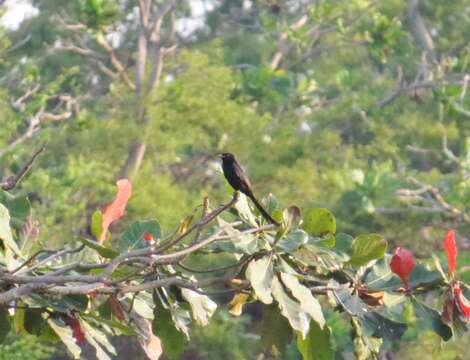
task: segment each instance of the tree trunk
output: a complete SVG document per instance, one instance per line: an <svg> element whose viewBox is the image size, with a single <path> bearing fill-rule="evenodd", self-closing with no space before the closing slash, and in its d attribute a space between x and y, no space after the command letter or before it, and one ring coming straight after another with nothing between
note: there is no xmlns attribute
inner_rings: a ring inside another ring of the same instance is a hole
<svg viewBox="0 0 470 360"><path fill-rule="evenodd" d="M146 143L140 140L135 140L130 146L127 159L125 163L121 169L119 173L119 178L133 178L137 173L142 163L145 153L147 147Z"/></svg>
<svg viewBox="0 0 470 360"><path fill-rule="evenodd" d="M419 0L408 0L407 5L407 17L409 25L410 31L418 44L432 62L436 62L436 55L434 43L432 38L424 23L419 11Z"/></svg>

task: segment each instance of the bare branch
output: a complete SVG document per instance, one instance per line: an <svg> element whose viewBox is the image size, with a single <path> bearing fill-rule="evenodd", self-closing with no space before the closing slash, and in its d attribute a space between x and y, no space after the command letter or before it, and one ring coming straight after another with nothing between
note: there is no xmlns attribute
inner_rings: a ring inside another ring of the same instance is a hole
<svg viewBox="0 0 470 360"><path fill-rule="evenodd" d="M280 65L284 57L295 48L294 44L287 41L289 32L298 30L306 25L308 21L308 15L304 15L290 25L278 36L278 48L276 52L273 56L270 63L270 68L273 70L277 69ZM328 21L331 23L335 23L335 25L325 27L321 27L322 24L313 24L306 32L306 36L311 39L308 48L312 48L312 44L314 44L323 36L337 30L336 20L343 15L339 15ZM344 25L345 28L350 27L359 20L368 14L371 9L377 5L378 1L373 0L356 16L346 21ZM302 61L312 56L315 52L314 50L312 51L307 51L302 57ZM307 8L305 12L309 12Z"/></svg>
<svg viewBox="0 0 470 360"><path fill-rule="evenodd" d="M209 198L204 196L202 208L202 212L201 219L206 218L208 214L209 210ZM192 244L196 243L198 242L202 231L202 227L200 226L197 230L194 239L192 240Z"/></svg>
<svg viewBox="0 0 470 360"><path fill-rule="evenodd" d="M27 273L43 265L53 261L54 260L63 257L64 255L76 253L82 251L86 245L82 245L77 248L73 249L65 249L58 251L51 255L47 258L32 266L28 268L23 271L17 270L17 272L22 273Z"/></svg>
<svg viewBox="0 0 470 360"><path fill-rule="evenodd" d="M236 191L233 196L230 202L224 205L213 211L204 217L197 223L193 225L184 233L175 239L156 248L156 251L162 252L168 249L178 243L189 234L195 230L199 229L210 222L223 212L233 206L237 202L240 194Z"/></svg>
<svg viewBox="0 0 470 360"><path fill-rule="evenodd" d="M460 164L459 158L448 148L447 134L444 134L442 140L442 149L445 156L454 163Z"/></svg>
<svg viewBox="0 0 470 360"><path fill-rule="evenodd" d="M27 100L32 96L37 93L40 89L40 84L36 84L36 85L28 89L24 94L14 101L13 100L12 106L15 108L21 108L21 107L24 103Z"/></svg>
<svg viewBox="0 0 470 360"><path fill-rule="evenodd" d="M57 14L56 17L61 26L66 29L74 32L86 30L86 25L81 23L68 23L65 19L65 15L63 14Z"/></svg>
<svg viewBox="0 0 470 360"><path fill-rule="evenodd" d="M131 90L135 91L136 89L135 85L129 78L125 70L125 68L121 61L117 57L114 50L103 35L104 34L97 34L96 39L97 43L101 45L103 49L107 52L111 63L117 71L119 75L123 81Z"/></svg>
<svg viewBox="0 0 470 360"><path fill-rule="evenodd" d="M34 261L40 254L47 253L52 253L56 251L50 250L45 250L43 249L36 252L32 255L25 261L19 266L13 270L10 271L10 274L14 274L24 267L28 265Z"/></svg>
<svg viewBox="0 0 470 360"><path fill-rule="evenodd" d="M0 185L1 189L7 191L11 190L17 186L27 174L30 170L32 168L33 164L36 159L45 148L47 144L44 144L35 152L21 170L16 175L8 177L8 178L0 183Z"/></svg>
<svg viewBox="0 0 470 360"><path fill-rule="evenodd" d="M166 3L161 9L156 11L152 20L148 27L148 28L150 32L150 37L154 36L158 36L160 35L161 27L163 20L168 13L174 8L175 4L175 0L170 0L166 2Z"/></svg>
<svg viewBox="0 0 470 360"><path fill-rule="evenodd" d="M377 101L375 106L379 107L383 107L390 104L403 94L405 94L417 89L429 88L433 88L437 86L450 85L458 85L462 84L462 80L460 79L445 78L440 80L431 80L415 81L410 84L402 83L381 99Z"/></svg>
<svg viewBox="0 0 470 360"><path fill-rule="evenodd" d="M182 250L178 251L168 254L162 255L158 255L156 262L161 264L166 263L173 263L177 262L182 258L216 241L226 239L233 239L244 236L250 234L274 229L276 225L270 224L265 226L251 229L240 232L236 234L224 235L220 235L226 230L224 226L218 231L208 238L201 241Z"/></svg>
<svg viewBox="0 0 470 360"><path fill-rule="evenodd" d="M9 48L4 52L9 53L16 51L19 48L26 44L31 38L31 34L27 34L24 39L23 39Z"/></svg>
<svg viewBox="0 0 470 360"><path fill-rule="evenodd" d="M40 291L47 288L50 285L41 283L42 284L26 284L21 286L17 288L13 288L0 294L0 304L7 304L14 300L30 295L31 293Z"/></svg>
<svg viewBox="0 0 470 360"><path fill-rule="evenodd" d="M423 50L430 58L434 63L436 60L436 55L434 43L430 34L426 27L424 22L420 14L419 9L419 0L407 0L407 17L411 32L415 38L418 44Z"/></svg>
<svg viewBox="0 0 470 360"><path fill-rule="evenodd" d="M407 189L400 189L395 192L395 195L403 200L415 202L417 201L430 203L435 211L443 212L448 216L458 221L463 221L470 224L470 215L455 207L446 202L439 189L431 185L423 183L412 177L407 180L412 184L419 188L413 190Z"/></svg>
<svg viewBox="0 0 470 360"><path fill-rule="evenodd" d="M14 140L8 145L4 149L0 150L0 158L4 156L8 152L10 151L18 145L30 138L37 133L39 129L38 127L40 123L42 115L43 115L45 110L45 106L42 106L29 120L29 124L27 129L24 133Z"/></svg>
<svg viewBox="0 0 470 360"><path fill-rule="evenodd" d="M71 52L84 56L97 56L96 52L91 49L87 47L83 47L73 44L67 44L61 45L54 46L54 50L59 51L64 51Z"/></svg>

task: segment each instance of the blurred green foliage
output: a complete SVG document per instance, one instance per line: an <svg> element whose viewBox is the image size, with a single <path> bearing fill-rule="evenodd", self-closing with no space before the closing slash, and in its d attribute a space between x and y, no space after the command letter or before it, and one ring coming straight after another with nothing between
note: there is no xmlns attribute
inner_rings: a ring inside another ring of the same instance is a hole
<svg viewBox="0 0 470 360"><path fill-rule="evenodd" d="M5 340L3 344L0 344L0 360L19 360L24 359L39 360L48 359L54 352L56 348L37 341L37 338L31 335L23 334L21 336L10 334Z"/></svg>
<svg viewBox="0 0 470 360"><path fill-rule="evenodd" d="M223 1L207 13L206 28L181 40L181 49L166 58L161 85L142 101L118 81L112 81L97 70L96 63L77 54L52 49L57 41L72 41L75 35L49 19L59 11L84 24L94 33L114 30L112 23L121 25L122 37L116 52L120 58L133 60L136 44L134 1L82 1L34 0L40 15L22 23L17 31L2 30L0 49L1 88L0 93L0 152L27 130L29 119L44 105L48 96L58 93L85 97L78 112L67 122L47 122L39 133L0 157L0 176L7 176L17 171L40 142L48 141L48 148L17 193L29 193L39 227L37 247L54 247L71 241L75 235L87 232L92 213L112 199L115 181L135 137L148 143L143 163L132 182L134 186L126 220L157 218L166 232L173 230L184 216L198 210L204 196L209 196L215 206L229 194L214 157L225 149L235 153L247 170L259 197L274 192L283 206L327 207L336 215L338 230L355 234L376 231L395 244L408 247L423 257L440 250L444 231L451 226L457 229L462 244L469 244L470 223L454 216L428 195L411 200L396 196L399 189L416 189L407 179L411 176L438 189L446 203L468 215L470 200L470 128L469 124L470 98L461 81L468 69L470 57L469 3L463 0L445 4L437 0L420 2L420 13L434 41L438 62L423 61L423 51L410 30L406 0L381 2L321 0L303 7L296 1L281 3L280 14L274 12L267 1L251 1L251 8L246 10L242 1ZM218 336L230 326L219 319L213 327L204 330L195 338L207 346L201 353L243 359L250 341ZM403 92L385 106L380 104L398 85L430 80L434 85ZM289 49L275 69L270 66L284 31ZM38 82L42 88L18 108L13 102ZM134 121L139 103L144 100L148 121L144 124ZM306 13L309 25L294 29L285 27ZM176 5L175 16L182 18L191 14L187 4ZM459 256L459 265L468 267L470 255L464 249ZM424 334L416 341L416 349L427 348L429 340ZM6 49L30 35L28 43L9 53ZM404 345L398 354L409 353L415 345ZM219 353L243 347L230 355ZM132 65L127 70L131 77L135 70ZM239 323L232 330L243 332ZM337 344L341 349L352 344Z"/></svg>

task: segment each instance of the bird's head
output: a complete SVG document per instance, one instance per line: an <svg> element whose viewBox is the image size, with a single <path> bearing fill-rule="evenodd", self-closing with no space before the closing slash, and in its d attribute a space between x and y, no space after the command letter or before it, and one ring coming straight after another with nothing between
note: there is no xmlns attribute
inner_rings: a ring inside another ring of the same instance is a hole
<svg viewBox="0 0 470 360"><path fill-rule="evenodd" d="M235 158L233 154L229 153L222 153L218 155L222 160L223 161L228 161L232 160L232 162Z"/></svg>

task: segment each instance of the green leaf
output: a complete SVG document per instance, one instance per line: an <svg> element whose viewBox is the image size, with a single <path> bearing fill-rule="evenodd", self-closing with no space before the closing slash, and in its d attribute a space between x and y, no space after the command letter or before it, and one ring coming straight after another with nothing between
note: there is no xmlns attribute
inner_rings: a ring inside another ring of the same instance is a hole
<svg viewBox="0 0 470 360"><path fill-rule="evenodd" d="M300 229L296 229L288 234L285 238L281 239L276 245L284 251L287 252L291 252L297 249L308 242L309 238L307 233L304 231Z"/></svg>
<svg viewBox="0 0 470 360"><path fill-rule="evenodd" d="M271 193L270 193L262 199L262 202L265 208L269 214L271 214L276 210L278 209L279 205L278 199Z"/></svg>
<svg viewBox="0 0 470 360"><path fill-rule="evenodd" d="M402 286L401 280L391 271L390 266L391 255L386 254L383 259L378 260L366 275L365 282L368 288L372 290L382 291L392 291Z"/></svg>
<svg viewBox="0 0 470 360"><path fill-rule="evenodd" d="M133 308L139 315L146 319L151 320L153 319L153 313L152 304L149 298L148 297L148 293L140 293L134 298L133 303L134 303Z"/></svg>
<svg viewBox="0 0 470 360"><path fill-rule="evenodd" d="M104 324L116 330L117 330L124 335L132 336L136 336L137 334L134 330L118 321L114 320L107 319L101 316L96 315L92 313L87 313L89 314L81 314L81 317L90 321L94 321L98 323L99 324ZM111 312L110 308L108 307L110 312Z"/></svg>
<svg viewBox="0 0 470 360"><path fill-rule="evenodd" d="M46 320L43 318L42 313L45 312L41 309L26 309L24 324L25 330L30 334L38 336L42 334L48 326Z"/></svg>
<svg viewBox="0 0 470 360"><path fill-rule="evenodd" d="M10 225L10 217L8 209L4 205L0 204L0 240L3 240L4 245L15 253L19 255L20 251L16 243L13 238Z"/></svg>
<svg viewBox="0 0 470 360"><path fill-rule="evenodd" d="M281 283L275 275L272 280L272 294L278 303L280 309L283 316L287 318L290 324L293 329L300 332L305 339L308 332L309 328L310 319L306 313L302 310L299 303L291 299L285 291Z"/></svg>
<svg viewBox="0 0 470 360"><path fill-rule="evenodd" d="M24 333L25 331L24 323L25 319L25 309L21 308L15 309L15 313L13 317L13 324L15 332L15 333L20 335Z"/></svg>
<svg viewBox="0 0 470 360"><path fill-rule="evenodd" d="M134 223L127 227L125 231L118 241L116 246L120 252L124 252L149 246L147 242L143 239L144 233L151 233L155 240L161 238L161 230L160 225L157 220L144 220L142 221L138 221Z"/></svg>
<svg viewBox="0 0 470 360"><path fill-rule="evenodd" d="M366 312L359 316L364 332L366 335L385 339L389 341L399 340L403 335L407 328L406 324L389 319L375 311L369 311L371 312Z"/></svg>
<svg viewBox="0 0 470 360"><path fill-rule="evenodd" d="M423 264L417 264L412 271L409 276L409 283L412 288L416 288L418 287L442 282L443 278L439 272L431 269L430 266Z"/></svg>
<svg viewBox="0 0 470 360"><path fill-rule="evenodd" d="M91 232L97 241L100 237L102 232L102 213L100 210L96 210L93 214L91 220Z"/></svg>
<svg viewBox="0 0 470 360"><path fill-rule="evenodd" d="M226 252L231 253L254 254L258 249L258 242L256 237L251 234L240 235L240 231L232 227L230 224L219 218L218 220L220 227L224 227L225 231L231 238L231 239L224 241L219 241L214 244L213 249L219 249Z"/></svg>
<svg viewBox="0 0 470 360"><path fill-rule="evenodd" d="M343 253L347 255L351 255L352 253L352 246L353 238L351 235L344 233L339 233L336 235L335 244L335 250L339 252Z"/></svg>
<svg viewBox="0 0 470 360"><path fill-rule="evenodd" d="M56 333L72 356L73 358L78 359L80 358L81 348L76 344L72 334L72 329L68 326L63 324L57 320L50 317L47 321L49 325L54 331Z"/></svg>
<svg viewBox="0 0 470 360"><path fill-rule="evenodd" d="M420 302L413 297L411 300L417 321L419 327L420 327L434 331L437 334L445 341L447 341L452 338L452 329L443 322L440 313L437 311Z"/></svg>
<svg viewBox="0 0 470 360"><path fill-rule="evenodd" d="M248 204L247 196L240 192L238 200L235 205L235 207L239 214L242 219L243 219L249 224L253 226L258 226L256 220L256 218L253 213Z"/></svg>
<svg viewBox="0 0 470 360"><path fill-rule="evenodd" d="M365 281L369 289L376 290L392 291L402 286L401 280L390 270L390 265L391 255L387 254L375 264L367 275ZM409 275L409 283L412 288L436 283L442 280L442 275L438 271L434 271L424 264L418 263Z"/></svg>
<svg viewBox="0 0 470 360"><path fill-rule="evenodd" d="M391 341L400 339L406 330L408 325L387 318L375 311L370 311L368 305L361 300L357 294L352 294L351 289L344 287L341 289L333 291L337 304L346 309L350 315L358 318L362 324L364 335L387 339Z"/></svg>
<svg viewBox="0 0 470 360"><path fill-rule="evenodd" d="M328 234L334 234L336 231L336 220L334 216L328 209L324 208L313 208L308 210L304 217L304 221L303 228L309 235L317 237L322 236Z"/></svg>
<svg viewBox="0 0 470 360"><path fill-rule="evenodd" d="M4 307L0 307L0 344L3 343L3 342L7 335L10 331L10 324L8 312L6 308Z"/></svg>
<svg viewBox="0 0 470 360"><path fill-rule="evenodd" d="M352 331L351 335L353 339L354 351L354 356L356 360L368 360L375 357L379 353L380 347L384 340L376 338L371 338L366 336L363 331L363 327L359 319L352 317L351 319Z"/></svg>
<svg viewBox="0 0 470 360"><path fill-rule="evenodd" d="M329 248L335 247L336 242L336 238L334 234L326 234L323 238L321 242L322 245Z"/></svg>
<svg viewBox="0 0 470 360"><path fill-rule="evenodd" d="M331 342L331 331L327 325L323 329L316 323L312 323L310 326L310 330L305 338L302 338L302 336L297 336L297 346L304 360L329 360L333 359L334 353Z"/></svg>
<svg viewBox="0 0 470 360"><path fill-rule="evenodd" d="M155 292L154 301L156 306L160 306L166 310L170 311L173 323L177 330L184 334L187 340L189 340L189 325L191 321L191 316L190 312L183 308L179 304L174 302L170 305L163 304L163 298L166 298L166 296L162 295L157 291Z"/></svg>
<svg viewBox="0 0 470 360"><path fill-rule="evenodd" d="M245 275L250 282L254 290L256 295L260 301L266 304L271 304L273 300L271 293L271 286L274 274L273 269L272 258L269 256L265 256L259 259L250 261L247 267Z"/></svg>
<svg viewBox="0 0 470 360"><path fill-rule="evenodd" d="M0 193L0 202L8 209L11 219L11 225L16 228L20 228L24 226L25 222L31 214L31 206L30 202L26 196L13 197L7 193Z"/></svg>
<svg viewBox="0 0 470 360"><path fill-rule="evenodd" d="M62 342L60 338L48 323L46 319L45 324L45 326L41 333L40 332L37 336L39 341L47 342L52 343L57 343Z"/></svg>
<svg viewBox="0 0 470 360"><path fill-rule="evenodd" d="M193 317L199 325L206 326L208 323L210 318L214 313L218 305L207 296L200 294L192 290L188 289L181 289L181 293L184 299L187 300L191 307Z"/></svg>
<svg viewBox="0 0 470 360"><path fill-rule="evenodd" d="M79 318L79 322L82 329L85 335L86 339L96 350L96 357L100 360L111 360L111 359L104 350L103 347L110 353L114 355L117 355L116 351L113 345L109 341L104 333L98 329L92 326L81 318Z"/></svg>
<svg viewBox="0 0 470 360"><path fill-rule="evenodd" d="M88 247L98 252L98 254L105 258L109 258L110 259L114 258L120 254L116 251L112 249L99 245L97 242L89 240L85 238L79 237L78 240Z"/></svg>
<svg viewBox="0 0 470 360"><path fill-rule="evenodd" d="M263 307L263 315L262 319L258 324L256 331L259 335L261 345L264 350L271 350L274 346L279 353L283 353L286 346L291 342L293 333L288 321L285 317L281 315L278 307L275 304Z"/></svg>
<svg viewBox="0 0 470 360"><path fill-rule="evenodd" d="M352 254L351 258L349 262L354 266L358 267L366 264L370 261L376 259L382 258L384 256L387 246L386 240L377 234L368 234L366 235L360 235L353 240L352 245Z"/></svg>
<svg viewBox="0 0 470 360"><path fill-rule="evenodd" d="M276 241L279 241L279 239L283 239L286 234L292 230L296 230L301 220L300 213L300 209L296 206L291 206L285 209L280 213L281 219L281 225L278 230L276 236Z"/></svg>
<svg viewBox="0 0 470 360"><path fill-rule="evenodd" d="M283 215L282 219L283 225L286 229L293 229L297 228L301 220L301 216L300 209L296 206L291 206L285 209L284 208L282 215Z"/></svg>
<svg viewBox="0 0 470 360"><path fill-rule="evenodd" d="M66 313L70 311L83 312L87 309L89 301L88 295L65 295L61 297L49 298L35 298L35 302L36 301L45 307L50 307L59 312Z"/></svg>
<svg viewBox="0 0 470 360"><path fill-rule="evenodd" d="M178 358L184 351L186 340L185 336L182 332L178 331L173 322L171 312L161 306L155 306L154 313L154 318L152 322L152 330L155 335L160 338L165 356L171 359Z"/></svg>
<svg viewBox="0 0 470 360"><path fill-rule="evenodd" d="M301 284L298 280L296 276L289 274L285 273L281 273L281 279L285 286L291 291L293 296L300 302L300 306L303 311L310 315L310 316L322 329L325 324L325 320L322 311L322 309L317 299L312 296L311 290Z"/></svg>

